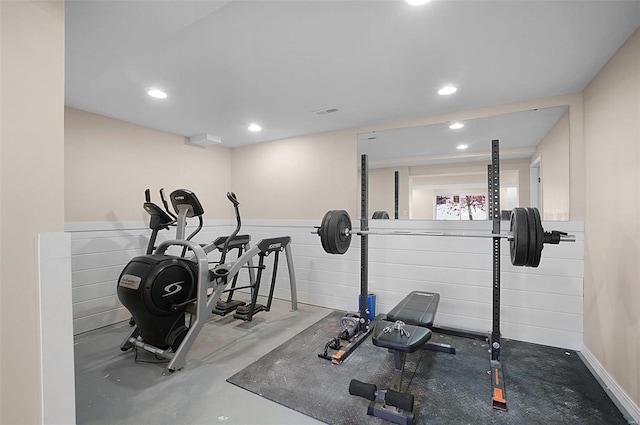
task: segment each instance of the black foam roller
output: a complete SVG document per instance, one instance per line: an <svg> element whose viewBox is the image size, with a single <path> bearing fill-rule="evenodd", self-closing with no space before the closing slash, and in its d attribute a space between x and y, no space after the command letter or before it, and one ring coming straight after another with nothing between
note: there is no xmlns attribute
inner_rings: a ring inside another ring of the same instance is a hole
<svg viewBox="0 0 640 425"><path fill-rule="evenodd" d="M385 401L387 405L394 406L408 412L412 412L414 405L414 395L401 393L390 389L386 391Z"/></svg>
<svg viewBox="0 0 640 425"><path fill-rule="evenodd" d="M373 384L364 383L358 380L352 379L349 386L349 394L359 396L372 401L376 399L377 385Z"/></svg>

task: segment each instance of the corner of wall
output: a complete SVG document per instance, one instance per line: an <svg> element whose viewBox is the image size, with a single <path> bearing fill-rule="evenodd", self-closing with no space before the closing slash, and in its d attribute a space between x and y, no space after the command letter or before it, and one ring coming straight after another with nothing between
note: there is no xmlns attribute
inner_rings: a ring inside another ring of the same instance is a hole
<svg viewBox="0 0 640 425"><path fill-rule="evenodd" d="M620 410L628 421L630 425L635 425L640 424L640 409L620 387L612 377L608 373L587 347L583 345L582 350L578 353L581 358L590 371L599 382L605 391Z"/></svg>

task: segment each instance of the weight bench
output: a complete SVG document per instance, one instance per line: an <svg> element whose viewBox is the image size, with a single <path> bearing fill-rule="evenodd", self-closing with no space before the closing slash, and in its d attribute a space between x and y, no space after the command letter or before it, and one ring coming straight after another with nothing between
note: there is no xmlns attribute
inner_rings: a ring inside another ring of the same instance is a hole
<svg viewBox="0 0 640 425"><path fill-rule="evenodd" d="M364 383L354 379L350 383L349 394L363 397L371 401L367 410L368 415L379 417L403 425L413 425L414 417L413 409L414 403L414 397L410 394L402 393L402 383L406 354L414 352L421 348L427 348L451 353L455 353L455 349L447 345L428 343L432 335L431 330L439 302L439 294L420 291L413 291L388 313L386 320L379 320L375 322L372 339L374 345L387 349L394 355L394 378L390 389L378 390L376 385Z"/></svg>
<svg viewBox="0 0 640 425"><path fill-rule="evenodd" d="M413 291L407 295L404 299L389 312L386 317L386 321L401 321L407 324L432 329L440 297L438 293L427 292L423 291ZM455 348L447 344L435 343L426 343L423 348L432 350L455 354Z"/></svg>

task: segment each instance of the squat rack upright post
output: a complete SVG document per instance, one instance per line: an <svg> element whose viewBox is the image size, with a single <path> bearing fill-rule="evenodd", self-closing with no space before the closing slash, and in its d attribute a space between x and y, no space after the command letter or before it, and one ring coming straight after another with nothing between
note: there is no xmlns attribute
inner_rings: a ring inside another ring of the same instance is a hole
<svg viewBox="0 0 640 425"><path fill-rule="evenodd" d="M369 327L368 300L368 234L362 234L361 239L361 285L359 313L360 329L362 333L367 333ZM361 210L360 227L361 231L368 231L368 159L366 154L361 155Z"/></svg>
<svg viewBox="0 0 640 425"><path fill-rule="evenodd" d="M394 219L398 220L399 218L399 171L395 171L394 174Z"/></svg>
<svg viewBox="0 0 640 425"><path fill-rule="evenodd" d="M501 229L500 189L499 140L492 140L492 149L491 154L492 162L488 169L488 183L489 207L492 223L492 233L493 255L492 262L493 266L492 305L492 329L490 337L491 357L491 376L493 388L492 401L492 406L497 409L503 410L507 410L506 396L502 371L501 360L500 301L501 284L500 280L501 272L500 258L501 252L501 239L499 236Z"/></svg>

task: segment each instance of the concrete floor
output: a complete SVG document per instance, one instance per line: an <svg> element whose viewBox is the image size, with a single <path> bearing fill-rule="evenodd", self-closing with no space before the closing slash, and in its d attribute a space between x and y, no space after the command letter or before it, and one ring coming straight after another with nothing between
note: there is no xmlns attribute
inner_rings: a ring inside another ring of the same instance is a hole
<svg viewBox="0 0 640 425"><path fill-rule="evenodd" d="M126 322L110 326L76 336L75 341L76 411L78 424L209 424L216 423L232 425L271 424L321 424L316 420L263 398L226 382L227 378L241 370L331 312L332 310L298 303L298 310L292 313L289 301L274 300L271 311L259 313L251 323L236 320L230 315L224 317L214 316L203 328L187 357L185 369L165 376L164 364L146 364L134 362L134 352L123 352L118 348L130 329ZM153 356L139 350L138 360L156 361Z"/></svg>

